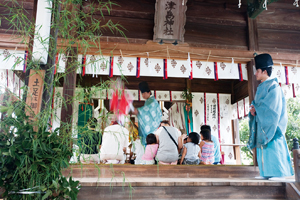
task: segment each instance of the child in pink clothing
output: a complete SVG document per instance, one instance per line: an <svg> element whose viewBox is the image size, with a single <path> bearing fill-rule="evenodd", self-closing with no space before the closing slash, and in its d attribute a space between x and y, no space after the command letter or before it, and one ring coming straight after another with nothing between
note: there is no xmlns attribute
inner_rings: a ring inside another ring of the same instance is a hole
<svg viewBox="0 0 300 200"><path fill-rule="evenodd" d="M199 147L200 145L201 151L200 164L209 165L214 163L214 144L212 140L211 139L211 131L207 129L203 130L201 130L200 135L202 142L201 140Z"/></svg>
<svg viewBox="0 0 300 200"><path fill-rule="evenodd" d="M147 135L146 139L147 145L145 149L145 152L140 163L140 164L147 165L151 165L155 164L155 159L154 161L158 148L157 140L155 135L151 133L152 134Z"/></svg>

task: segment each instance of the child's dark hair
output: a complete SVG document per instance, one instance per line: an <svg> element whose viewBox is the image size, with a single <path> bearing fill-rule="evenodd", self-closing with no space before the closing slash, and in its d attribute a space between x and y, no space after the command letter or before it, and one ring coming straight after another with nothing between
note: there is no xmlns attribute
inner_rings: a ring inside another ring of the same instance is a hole
<svg viewBox="0 0 300 200"><path fill-rule="evenodd" d="M212 141L211 138L211 131L207 129L203 129L203 131L202 129L200 133L202 136L204 141L205 140Z"/></svg>
<svg viewBox="0 0 300 200"><path fill-rule="evenodd" d="M195 132L191 132L191 134L190 132L188 137L191 139L192 143L197 144L199 143L200 138L199 134Z"/></svg>
<svg viewBox="0 0 300 200"><path fill-rule="evenodd" d="M212 131L211 130L211 129L210 125L203 125L200 127L201 131L205 129Z"/></svg>
<svg viewBox="0 0 300 200"><path fill-rule="evenodd" d="M164 120L159 123L161 123L168 124L170 127L170 124L168 120Z"/></svg>
<svg viewBox="0 0 300 200"><path fill-rule="evenodd" d="M91 117L88 121L88 126L91 128L96 128L96 126L98 122L98 121L95 117Z"/></svg>
<svg viewBox="0 0 300 200"><path fill-rule="evenodd" d="M149 144L156 144L157 142L156 136L152 133L151 133L147 135L146 139L146 143Z"/></svg>

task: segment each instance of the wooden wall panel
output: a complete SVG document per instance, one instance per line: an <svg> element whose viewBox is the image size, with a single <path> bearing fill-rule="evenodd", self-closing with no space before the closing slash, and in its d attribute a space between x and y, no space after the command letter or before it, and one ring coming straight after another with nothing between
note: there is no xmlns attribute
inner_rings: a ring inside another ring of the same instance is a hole
<svg viewBox="0 0 300 200"><path fill-rule="evenodd" d="M242 49L246 50L248 49L247 44L247 31L246 27L236 26L211 25L194 23L187 22L185 27L186 31L185 36L185 42L195 45L200 44L208 44L215 45L215 48L222 48L225 44L228 48L237 49Z"/></svg>
<svg viewBox="0 0 300 200"><path fill-rule="evenodd" d="M300 34L300 31L279 30L263 29L259 29L258 32L258 40L260 51L277 51L281 50L290 51L299 51L300 53L300 42L299 38Z"/></svg>

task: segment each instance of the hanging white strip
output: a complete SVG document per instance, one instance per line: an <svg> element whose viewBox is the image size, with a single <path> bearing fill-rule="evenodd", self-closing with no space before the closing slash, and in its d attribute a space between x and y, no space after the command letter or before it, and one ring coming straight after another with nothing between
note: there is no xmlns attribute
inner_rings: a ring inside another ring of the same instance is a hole
<svg viewBox="0 0 300 200"><path fill-rule="evenodd" d="M191 66L190 63L191 65L190 53L188 53L188 57L186 65L187 65L187 70L189 75L190 73L192 69L191 70Z"/></svg>
<svg viewBox="0 0 300 200"><path fill-rule="evenodd" d="M132 99L136 101L138 100L138 90L125 90L126 93L131 95Z"/></svg>
<svg viewBox="0 0 300 200"><path fill-rule="evenodd" d="M115 56L114 59L114 64L113 68L114 72L114 75L120 75L122 74L128 76L136 76L137 58L135 57L129 57Z"/></svg>
<svg viewBox="0 0 300 200"><path fill-rule="evenodd" d="M150 59L150 65L148 62L148 58L141 58L140 61L140 76L150 76L159 77L163 77L163 69L164 71L163 59Z"/></svg>
<svg viewBox="0 0 300 200"><path fill-rule="evenodd" d="M218 68L218 78L221 79L239 79L238 69L238 65L234 63L233 64L231 63L218 62L217 64Z"/></svg>
<svg viewBox="0 0 300 200"><path fill-rule="evenodd" d="M157 91L156 89L156 97L157 101L170 101L170 92L168 91Z"/></svg>
<svg viewBox="0 0 300 200"><path fill-rule="evenodd" d="M209 79L213 79L215 78L214 71L214 64L215 63L211 62L195 61L191 61L193 62L193 78L200 78Z"/></svg>
<svg viewBox="0 0 300 200"><path fill-rule="evenodd" d="M105 89L98 87L93 87L92 86L91 91L92 98L97 99L106 99L107 93L106 89Z"/></svg>
<svg viewBox="0 0 300 200"><path fill-rule="evenodd" d="M231 95L229 94L219 94L220 112L220 139L221 139L220 143L223 144L233 144L232 134L231 115L231 105L230 103L231 99ZM234 158L234 154L233 147L229 146L221 146L222 150L224 153L225 160L225 164L231 164L235 163Z"/></svg>
<svg viewBox="0 0 300 200"><path fill-rule="evenodd" d="M24 59L25 51L18 51L5 49L1 49L0 52L0 69L18 70L23 70L24 63Z"/></svg>
<svg viewBox="0 0 300 200"><path fill-rule="evenodd" d="M237 103L235 103L231 105L231 119L237 119L238 118L237 113Z"/></svg>
<svg viewBox="0 0 300 200"><path fill-rule="evenodd" d="M183 101L186 99L182 98L182 91L172 91L172 99L173 103L175 101Z"/></svg>
<svg viewBox="0 0 300 200"><path fill-rule="evenodd" d="M52 114L52 130L54 130L59 127L60 127L61 115L61 111L62 103L63 88L61 87L56 87L55 90L53 105Z"/></svg>
<svg viewBox="0 0 300 200"><path fill-rule="evenodd" d="M15 95L18 96L19 94L19 79L17 75L15 73L14 82L13 84L15 85L13 87L15 88L13 90Z"/></svg>
<svg viewBox="0 0 300 200"><path fill-rule="evenodd" d="M57 72L58 73L64 73L65 71L65 67L67 63L67 56L63 53L62 53L58 55L58 62L56 66Z"/></svg>
<svg viewBox="0 0 300 200"><path fill-rule="evenodd" d="M284 67L282 67L277 65L275 66L274 64L272 71L271 78L275 78L276 77L278 79L279 83L286 83L285 76L285 71Z"/></svg>
<svg viewBox="0 0 300 200"><path fill-rule="evenodd" d="M192 98L192 103L193 121L193 131L199 133L200 133L200 128L203 124L204 126L204 93L194 93L193 91L192 95L194 95L193 100Z"/></svg>
<svg viewBox="0 0 300 200"><path fill-rule="evenodd" d="M239 101L238 102L238 113L239 115L238 114L239 119L244 118L244 102L245 101L241 100Z"/></svg>
<svg viewBox="0 0 300 200"><path fill-rule="evenodd" d="M47 63L48 55L49 42L51 19L52 1L46 0L39 0L37 4L37 9L35 27L35 33L33 45L33 52L32 57L33 55L33 60L37 61L40 63L46 64Z"/></svg>
<svg viewBox="0 0 300 200"><path fill-rule="evenodd" d="M190 73L189 69L190 68L191 69L190 65L187 64L187 61L185 60L180 60L168 59L167 61L168 77L173 77L188 78L190 74ZM190 67L188 68L188 65Z"/></svg>
<svg viewBox="0 0 300 200"><path fill-rule="evenodd" d="M77 67L77 72L76 70L77 74L81 74L82 72L82 61L83 55L79 54L78 57L78 61L79 65Z"/></svg>
<svg viewBox="0 0 300 200"><path fill-rule="evenodd" d="M207 93L206 94L206 124L211 126L211 130L212 134L213 135L218 138L218 111L217 98L217 94Z"/></svg>
<svg viewBox="0 0 300 200"><path fill-rule="evenodd" d="M248 78L247 65L245 64L241 64L243 77L243 80L248 80Z"/></svg>
<svg viewBox="0 0 300 200"><path fill-rule="evenodd" d="M8 88L12 93L13 91L14 86L13 83L13 71L12 70L8 70Z"/></svg>
<svg viewBox="0 0 300 200"><path fill-rule="evenodd" d="M300 95L300 84L299 83L295 83L294 86L295 93L296 97L299 97Z"/></svg>
<svg viewBox="0 0 300 200"><path fill-rule="evenodd" d="M283 83L281 84L281 88L283 92L286 99L293 98L293 93L292 84L287 85Z"/></svg>
<svg viewBox="0 0 300 200"><path fill-rule="evenodd" d="M110 56L91 55L86 55L86 61L85 74L103 75L109 75L109 74ZM115 73L115 68L114 70L114 75Z"/></svg>
<svg viewBox="0 0 300 200"><path fill-rule="evenodd" d="M246 97L245 100L245 112L246 116L248 116L249 110L249 105L250 105L249 101L249 97Z"/></svg>
<svg viewBox="0 0 300 200"><path fill-rule="evenodd" d="M299 79L300 75L300 67L288 67L288 71L289 81L291 83L300 83L300 77Z"/></svg>

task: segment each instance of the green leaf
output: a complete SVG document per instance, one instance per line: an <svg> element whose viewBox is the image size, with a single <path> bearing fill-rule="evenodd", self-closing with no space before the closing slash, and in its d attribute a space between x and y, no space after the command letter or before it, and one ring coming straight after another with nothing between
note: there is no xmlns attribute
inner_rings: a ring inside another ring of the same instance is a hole
<svg viewBox="0 0 300 200"><path fill-rule="evenodd" d="M50 196L51 194L52 196L52 191L51 190L47 190L47 191L43 197L42 196L42 200L44 200Z"/></svg>

